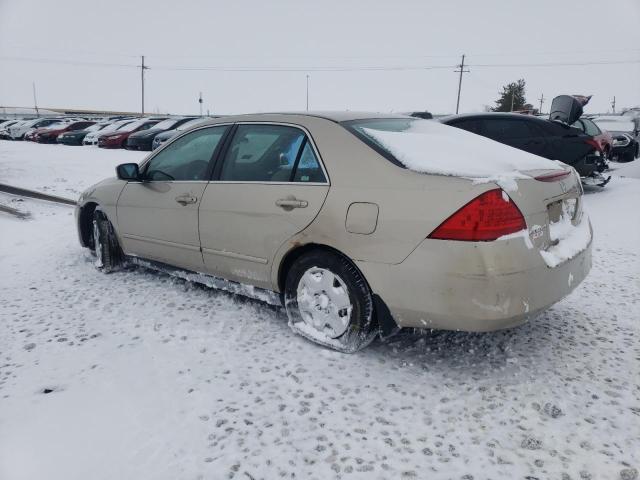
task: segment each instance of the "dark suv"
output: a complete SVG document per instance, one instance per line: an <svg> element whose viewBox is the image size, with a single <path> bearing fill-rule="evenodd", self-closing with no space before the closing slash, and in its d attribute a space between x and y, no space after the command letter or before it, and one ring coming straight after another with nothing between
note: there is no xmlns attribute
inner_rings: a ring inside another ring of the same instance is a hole
<svg viewBox="0 0 640 480"><path fill-rule="evenodd" d="M465 114L446 117L439 119L442 123L466 130L489 138L499 142L553 160L559 160L575 168L585 182L603 186L609 180L601 174L607 167L606 160L602 154L600 145L593 137L565 123L550 120L528 115L508 113L483 113L479 114Z"/></svg>

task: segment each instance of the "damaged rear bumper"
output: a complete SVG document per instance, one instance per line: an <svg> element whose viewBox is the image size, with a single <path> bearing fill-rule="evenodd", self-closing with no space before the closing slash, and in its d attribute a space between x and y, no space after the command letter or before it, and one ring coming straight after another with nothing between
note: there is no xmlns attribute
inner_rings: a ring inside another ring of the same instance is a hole
<svg viewBox="0 0 640 480"><path fill-rule="evenodd" d="M486 242L469 242L426 240L403 262L395 265L367 262L358 262L374 293L383 299L398 326L468 331L489 331L512 327L524 323L563 298L585 279L591 267L591 228L589 224L589 241L587 246L575 255L554 267L549 267L538 250L527 245L523 238L516 238Z"/></svg>

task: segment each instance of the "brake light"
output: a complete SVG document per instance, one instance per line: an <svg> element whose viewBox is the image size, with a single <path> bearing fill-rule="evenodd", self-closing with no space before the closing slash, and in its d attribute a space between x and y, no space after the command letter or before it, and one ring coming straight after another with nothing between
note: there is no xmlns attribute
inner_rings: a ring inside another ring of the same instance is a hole
<svg viewBox="0 0 640 480"><path fill-rule="evenodd" d="M559 181L565 178L570 175L571 171L565 170L562 171L538 176L535 177L536 180L546 182L550 182Z"/></svg>
<svg viewBox="0 0 640 480"><path fill-rule="evenodd" d="M427 238L436 239L466 241L492 241L502 236L518 232L526 228L526 224L522 213L504 191L498 188L483 193L462 207L447 219L430 234Z"/></svg>
<svg viewBox="0 0 640 480"><path fill-rule="evenodd" d="M592 138L584 140L584 144L585 143L595 148L597 152L602 152L602 149L599 143L594 139L590 139Z"/></svg>

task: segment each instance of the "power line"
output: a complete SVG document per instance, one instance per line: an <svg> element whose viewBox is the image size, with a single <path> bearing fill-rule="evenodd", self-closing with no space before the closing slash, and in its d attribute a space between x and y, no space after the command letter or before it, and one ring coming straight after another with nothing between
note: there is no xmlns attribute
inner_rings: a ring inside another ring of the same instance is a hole
<svg viewBox="0 0 640 480"><path fill-rule="evenodd" d="M384 71L415 71L459 68L459 65L407 65L335 67L331 66L309 67L236 67L214 66L186 66L164 65L154 65L154 70L175 71L209 71L232 72L318 72ZM632 60L614 60L575 62L516 63L486 63L464 64L468 67L479 68L502 68L543 67L557 67L607 65L640 64L640 59ZM140 68L140 65L119 63L100 62L30 57L0 56L0 60L35 63L80 66L112 67L125 68Z"/></svg>

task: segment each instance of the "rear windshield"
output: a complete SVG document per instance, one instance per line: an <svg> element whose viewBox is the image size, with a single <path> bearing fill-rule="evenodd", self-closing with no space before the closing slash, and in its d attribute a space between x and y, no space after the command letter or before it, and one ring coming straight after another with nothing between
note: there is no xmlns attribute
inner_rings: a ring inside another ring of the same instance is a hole
<svg viewBox="0 0 640 480"><path fill-rule="evenodd" d="M167 119L160 122L153 126L154 129L160 129L167 130L172 128L179 120L180 119Z"/></svg>

